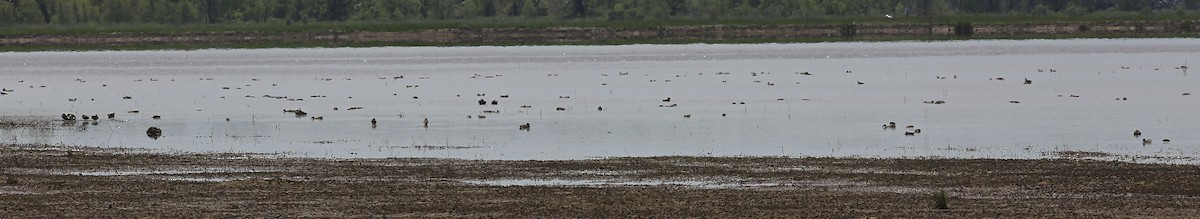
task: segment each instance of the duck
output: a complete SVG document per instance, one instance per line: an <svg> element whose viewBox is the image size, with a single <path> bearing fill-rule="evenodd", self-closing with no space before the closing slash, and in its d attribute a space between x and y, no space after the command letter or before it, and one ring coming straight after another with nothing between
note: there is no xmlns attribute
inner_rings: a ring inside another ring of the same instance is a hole
<svg viewBox="0 0 1200 219"><path fill-rule="evenodd" d="M664 102L670 102L671 100L671 98L669 97L666 98L661 101Z"/></svg>
<svg viewBox="0 0 1200 219"><path fill-rule="evenodd" d="M1172 141L1169 139L1164 138L1162 141L1164 143L1169 143Z"/></svg>
<svg viewBox="0 0 1200 219"><path fill-rule="evenodd" d="M1134 130L1133 135L1136 137L1141 137L1139 136L1143 134L1139 131L1141 130L1136 130L1135 128L1135 132Z"/></svg>
<svg viewBox="0 0 1200 219"><path fill-rule="evenodd" d="M524 130L529 131L531 127L531 124L529 123L524 123L526 124L519 125L519 130Z"/></svg>
<svg viewBox="0 0 1200 219"><path fill-rule="evenodd" d="M1032 84L1032 81L1026 78L1024 80L1024 84Z"/></svg>
<svg viewBox="0 0 1200 219"><path fill-rule="evenodd" d="M605 109L601 106L598 106L597 110L599 111L603 111Z"/></svg>
<svg viewBox="0 0 1200 219"><path fill-rule="evenodd" d="M479 105L486 105L487 103L487 101L483 99L480 99L477 101Z"/></svg>
<svg viewBox="0 0 1200 219"><path fill-rule="evenodd" d="M429 121L428 118L425 118L423 121L423 127L428 128Z"/></svg>
<svg viewBox="0 0 1200 219"><path fill-rule="evenodd" d="M498 100L493 100L492 102L491 100L491 105L498 105Z"/></svg>
<svg viewBox="0 0 1200 219"><path fill-rule="evenodd" d="M108 113L107 116L108 119L115 119L115 117L116 113Z"/></svg>
<svg viewBox="0 0 1200 219"><path fill-rule="evenodd" d="M320 116L316 117L311 117L311 120L322 120L324 119L323 116Z"/></svg>
<svg viewBox="0 0 1200 219"><path fill-rule="evenodd" d="M93 120L98 120L99 118L99 116L97 115L92 115L91 118Z"/></svg>
<svg viewBox="0 0 1200 219"><path fill-rule="evenodd" d="M890 122L888 123L883 125L882 127L885 129L895 129L896 127L896 123L894 122Z"/></svg>
<svg viewBox="0 0 1200 219"><path fill-rule="evenodd" d="M151 126L153 127L149 127L146 132L148 136L149 136L156 139L162 135L162 130L159 128L155 127Z"/></svg>
<svg viewBox="0 0 1200 219"><path fill-rule="evenodd" d="M1143 145L1147 145L1152 144L1152 140L1148 139L1142 139L1142 141Z"/></svg>
<svg viewBox="0 0 1200 219"><path fill-rule="evenodd" d="M371 121L370 121L373 126L376 125L377 125L377 120L374 118L372 118Z"/></svg>
<svg viewBox="0 0 1200 219"><path fill-rule="evenodd" d="M161 116L159 115L154 115L150 118L157 120L157 119L161 119Z"/></svg>

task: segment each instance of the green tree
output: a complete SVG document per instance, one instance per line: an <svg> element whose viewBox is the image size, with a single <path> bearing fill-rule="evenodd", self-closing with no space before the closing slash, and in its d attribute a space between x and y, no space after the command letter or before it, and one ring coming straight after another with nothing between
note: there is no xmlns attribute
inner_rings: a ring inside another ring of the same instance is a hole
<svg viewBox="0 0 1200 219"><path fill-rule="evenodd" d="M12 2L15 10L15 21L19 23L30 24L41 23L45 23L46 19L39 8L39 6L36 1L32 0L20 0Z"/></svg>

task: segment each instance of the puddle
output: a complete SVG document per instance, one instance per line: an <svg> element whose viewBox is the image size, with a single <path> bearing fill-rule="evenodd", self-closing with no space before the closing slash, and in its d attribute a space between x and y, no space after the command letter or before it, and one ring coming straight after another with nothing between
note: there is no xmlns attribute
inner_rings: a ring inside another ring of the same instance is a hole
<svg viewBox="0 0 1200 219"><path fill-rule="evenodd" d="M243 178L221 177L176 177L173 176L169 177L163 177L164 180L172 181L195 182L225 182L238 180L249 179L247 178Z"/></svg>
<svg viewBox="0 0 1200 219"><path fill-rule="evenodd" d="M127 176L150 175L175 175L198 174L221 173L256 173L273 172L269 170L251 169L208 168L202 168L200 169L182 169L160 170L144 169L146 170L95 170L81 171L61 172L56 174L61 175L97 176Z"/></svg>
<svg viewBox="0 0 1200 219"><path fill-rule="evenodd" d="M786 186L791 187L826 187L856 185L852 182L830 181L805 181L771 182L742 181L732 180L724 181L702 180L631 180L621 179L607 180L585 179L495 179L493 180L465 180L461 182L473 184L495 186L567 186L600 187L639 186L675 186L706 189L726 189L749 188L782 187Z"/></svg>

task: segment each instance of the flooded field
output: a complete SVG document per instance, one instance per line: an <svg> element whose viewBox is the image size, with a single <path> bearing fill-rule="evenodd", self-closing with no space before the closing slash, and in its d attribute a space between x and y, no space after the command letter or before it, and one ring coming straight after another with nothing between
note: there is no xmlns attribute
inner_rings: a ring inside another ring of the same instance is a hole
<svg viewBox="0 0 1200 219"><path fill-rule="evenodd" d="M1186 71L1188 61L1200 61L1200 46L1191 39L1147 39L1125 40L1063 40L716 45L544 46L533 47L371 48L0 53L0 121L24 121L32 125L0 125L0 141L106 147L133 147L167 151L279 153L307 157L429 157L483 159L566 159L659 155L1022 158L1056 157L1059 151L1095 152L1111 159L1195 163L1200 155L1200 117L1198 113L1200 80ZM99 120L62 120L61 114L98 115ZM161 137L147 137L148 127L162 128ZM303 115L286 111L302 109Z"/></svg>

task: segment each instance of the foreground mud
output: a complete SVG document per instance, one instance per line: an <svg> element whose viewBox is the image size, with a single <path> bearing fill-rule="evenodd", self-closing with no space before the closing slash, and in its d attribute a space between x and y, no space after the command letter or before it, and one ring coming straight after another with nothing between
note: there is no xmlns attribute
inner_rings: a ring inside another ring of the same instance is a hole
<svg viewBox="0 0 1200 219"><path fill-rule="evenodd" d="M1200 168L1193 165L1140 164L1083 160L917 159L649 157L566 161L488 161L437 159L370 159L336 160L288 158L256 154L160 154L121 149L63 148L40 145L0 145L0 214L11 217L337 217L360 216L427 217L626 217L631 215L657 217L924 217L1191 217L1200 213ZM949 209L935 209L932 193L945 190L949 196Z"/></svg>

